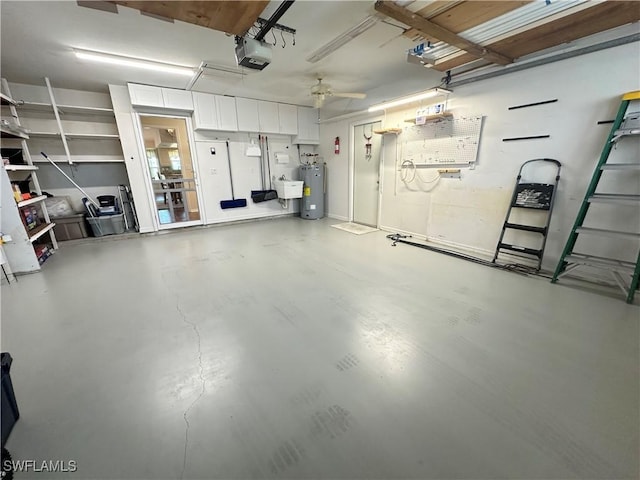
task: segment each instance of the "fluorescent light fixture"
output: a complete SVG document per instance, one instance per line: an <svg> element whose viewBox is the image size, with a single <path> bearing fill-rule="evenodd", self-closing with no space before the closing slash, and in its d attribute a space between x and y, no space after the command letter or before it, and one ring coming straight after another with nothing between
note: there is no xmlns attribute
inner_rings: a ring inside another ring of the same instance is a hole
<svg viewBox="0 0 640 480"><path fill-rule="evenodd" d="M306 60L311 63L315 63L321 60L361 34L368 30L379 22L382 19L376 15L370 15L353 27L346 31L312 53Z"/></svg>
<svg viewBox="0 0 640 480"><path fill-rule="evenodd" d="M101 52L77 49L73 49L77 58L115 65L144 69L152 71L182 75L191 77L194 73L194 69L186 67L159 62L118 55Z"/></svg>
<svg viewBox="0 0 640 480"><path fill-rule="evenodd" d="M451 94L453 90L437 87L421 93L417 94L378 104L369 107L368 112L373 112L387 109L402 105L407 104L434 97L440 95Z"/></svg>

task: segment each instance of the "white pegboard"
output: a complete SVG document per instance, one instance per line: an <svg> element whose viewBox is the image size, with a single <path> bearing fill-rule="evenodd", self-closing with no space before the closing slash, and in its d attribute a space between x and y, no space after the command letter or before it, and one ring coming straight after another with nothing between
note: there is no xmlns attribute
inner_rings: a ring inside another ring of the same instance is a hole
<svg viewBox="0 0 640 480"><path fill-rule="evenodd" d="M400 136L401 144L401 156L400 163L404 161L410 161L417 165L460 164L458 165L472 164L476 162L483 117L477 116L466 118L445 118L435 122L430 122L423 125L417 125L405 128Z"/></svg>

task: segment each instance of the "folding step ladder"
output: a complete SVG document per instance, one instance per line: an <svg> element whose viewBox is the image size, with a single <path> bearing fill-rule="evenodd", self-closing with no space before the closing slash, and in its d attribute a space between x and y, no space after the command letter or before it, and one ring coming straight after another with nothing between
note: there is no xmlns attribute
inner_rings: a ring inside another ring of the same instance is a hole
<svg viewBox="0 0 640 480"><path fill-rule="evenodd" d="M614 238L640 238L640 233L593 228L583 226L591 203L601 203L619 205L640 205L640 195L609 193L596 193L597 186L604 171L621 171L640 170L640 165L636 158L636 163L606 163L615 144L626 137L640 135L640 112L627 113L628 106L633 101L640 100L640 90L623 94L619 109L587 190L583 201L572 229L552 278L552 283L556 283L558 279L575 269L582 266L593 267L609 271L617 284L626 295L626 302L632 304L635 292L638 288L640 269L640 249L635 263L574 252L574 248L579 234L586 234ZM625 281L625 276L631 278Z"/></svg>
<svg viewBox="0 0 640 480"><path fill-rule="evenodd" d="M518 174L512 196L492 262L495 264L501 252L509 255L538 261L535 271L540 270L548 232L557 185L560 177L561 163L553 159L542 158L530 160L522 164ZM555 181L551 184L543 183L525 183L521 182L524 168L529 164L529 168L544 162L555 165L556 169ZM510 244L503 241L507 229L532 233L543 238L539 249ZM510 222L513 208L524 209L530 209L547 212L544 226ZM526 269L530 266L515 264Z"/></svg>

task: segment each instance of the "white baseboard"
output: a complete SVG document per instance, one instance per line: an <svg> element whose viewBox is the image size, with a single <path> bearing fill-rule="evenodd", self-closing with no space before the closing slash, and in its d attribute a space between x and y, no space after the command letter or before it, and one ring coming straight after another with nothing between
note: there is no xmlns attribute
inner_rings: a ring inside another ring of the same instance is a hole
<svg viewBox="0 0 640 480"><path fill-rule="evenodd" d="M481 248L440 239L429 237L427 235L427 242L435 244L439 244L445 246L455 249L475 253L481 255L485 257L492 258L495 252L491 251Z"/></svg>
<svg viewBox="0 0 640 480"><path fill-rule="evenodd" d="M348 217L332 214L327 214L327 217L338 220L347 221L349 221Z"/></svg>
<svg viewBox="0 0 640 480"><path fill-rule="evenodd" d="M404 235L408 235L416 239L421 240L426 240L426 236L422 234L420 234L413 232L405 231L397 228L385 226L379 226L378 228L381 230L386 231L392 233L398 233Z"/></svg>

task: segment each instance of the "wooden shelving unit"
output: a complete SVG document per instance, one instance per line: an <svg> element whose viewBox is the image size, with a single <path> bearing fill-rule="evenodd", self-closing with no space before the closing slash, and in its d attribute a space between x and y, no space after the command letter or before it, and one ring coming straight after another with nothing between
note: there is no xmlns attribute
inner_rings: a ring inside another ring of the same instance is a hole
<svg viewBox="0 0 640 480"><path fill-rule="evenodd" d="M374 135L375 134L382 134L380 135L389 134L399 134L403 131L402 130L401 128L385 128L381 129L377 129L373 130Z"/></svg>
<svg viewBox="0 0 640 480"><path fill-rule="evenodd" d="M445 112L445 113L427 116L425 117L425 121L427 122L440 121L453 116L453 114L448 112ZM404 121L407 123L411 123L415 124L416 122L415 116L414 118L405 119Z"/></svg>

